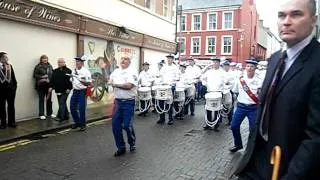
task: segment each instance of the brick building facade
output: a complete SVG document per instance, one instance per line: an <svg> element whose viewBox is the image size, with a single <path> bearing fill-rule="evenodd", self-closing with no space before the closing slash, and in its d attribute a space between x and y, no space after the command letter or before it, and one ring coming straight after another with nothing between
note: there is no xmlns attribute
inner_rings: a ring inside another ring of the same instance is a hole
<svg viewBox="0 0 320 180"><path fill-rule="evenodd" d="M178 4L182 6L182 12L179 18L177 38L179 42L180 54L180 59L182 60L190 56L191 56L197 59L208 59L213 56L223 57L232 59L232 61L240 63L249 58L254 57L264 57L266 49L259 46L257 42L258 18L254 0L232 0L228 1L220 0L201 0L197 1L189 0L180 0Z"/></svg>

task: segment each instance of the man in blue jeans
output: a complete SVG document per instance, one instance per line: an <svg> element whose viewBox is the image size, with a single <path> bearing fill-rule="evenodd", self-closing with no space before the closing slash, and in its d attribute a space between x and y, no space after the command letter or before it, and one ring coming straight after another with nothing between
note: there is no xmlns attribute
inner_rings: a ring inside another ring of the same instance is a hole
<svg viewBox="0 0 320 180"><path fill-rule="evenodd" d="M115 98L114 103L112 119L112 125L113 133L115 141L117 147L117 151L115 152L114 156L120 156L126 154L126 147L125 142L123 136L122 129L126 130L128 141L129 146L130 144L130 152L135 152L136 148L135 144L136 138L133 126L133 119L135 103L136 89L138 82L138 76L133 71L128 68L131 63L131 59L128 57L121 57L120 68L115 69L110 76L108 84L112 86L113 88Z"/></svg>
<svg viewBox="0 0 320 180"><path fill-rule="evenodd" d="M258 94L262 85L262 80L255 73L257 62L253 60L247 60L244 75L239 78L235 80L235 85L232 92L239 93L237 99L238 103L231 123L231 128L234 139L234 147L230 148L230 152L234 153L243 148L240 130L240 126L245 117L247 117L249 121L249 128L251 132L253 130L255 121L258 101Z"/></svg>

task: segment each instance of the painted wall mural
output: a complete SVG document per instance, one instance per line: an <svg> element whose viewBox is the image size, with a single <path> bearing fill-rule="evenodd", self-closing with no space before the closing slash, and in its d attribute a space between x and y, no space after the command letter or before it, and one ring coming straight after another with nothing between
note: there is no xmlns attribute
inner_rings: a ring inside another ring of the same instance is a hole
<svg viewBox="0 0 320 180"><path fill-rule="evenodd" d="M115 69L119 67L121 57L130 57L132 60L130 68L138 73L139 65L139 48L137 47L122 44L107 40L103 40L95 38L89 37L84 37L84 55L86 56L87 60L85 65L89 70L92 74L93 82L91 101L93 101L88 103L91 103L103 101L107 103L112 99L112 93L107 89L110 89L107 84L110 75Z"/></svg>

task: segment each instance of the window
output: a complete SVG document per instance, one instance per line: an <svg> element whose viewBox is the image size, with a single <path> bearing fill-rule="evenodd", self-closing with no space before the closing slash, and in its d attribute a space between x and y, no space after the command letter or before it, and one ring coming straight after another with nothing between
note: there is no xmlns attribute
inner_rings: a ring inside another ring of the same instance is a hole
<svg viewBox="0 0 320 180"><path fill-rule="evenodd" d="M231 12L224 12L223 15L223 23L224 21L223 26L223 28L226 29L232 29L233 27L233 13Z"/></svg>
<svg viewBox="0 0 320 180"><path fill-rule="evenodd" d="M207 37L207 41L206 48L207 46L206 54L211 55L215 55L216 53L216 37Z"/></svg>
<svg viewBox="0 0 320 180"><path fill-rule="evenodd" d="M225 55L231 55L232 53L232 36L222 36L222 53L220 54Z"/></svg>
<svg viewBox="0 0 320 180"><path fill-rule="evenodd" d="M163 0L163 16L168 17L168 0Z"/></svg>
<svg viewBox="0 0 320 180"><path fill-rule="evenodd" d="M181 31L186 31L186 16L181 16L181 25L180 23L181 27Z"/></svg>
<svg viewBox="0 0 320 180"><path fill-rule="evenodd" d="M210 13L212 14L208 14L208 18L206 19L208 19L208 23L207 28L209 30L213 30L217 29L217 14L215 13Z"/></svg>
<svg viewBox="0 0 320 180"><path fill-rule="evenodd" d="M191 54L196 55L200 55L200 37L192 37L191 40L192 40L191 44L192 42L191 46L192 44L191 50Z"/></svg>
<svg viewBox="0 0 320 180"><path fill-rule="evenodd" d="M179 41L179 50L180 54L185 54L186 52L186 40L183 36L181 39L180 37L178 43Z"/></svg>
<svg viewBox="0 0 320 180"><path fill-rule="evenodd" d="M193 15L193 30L201 30L201 16L199 15Z"/></svg>

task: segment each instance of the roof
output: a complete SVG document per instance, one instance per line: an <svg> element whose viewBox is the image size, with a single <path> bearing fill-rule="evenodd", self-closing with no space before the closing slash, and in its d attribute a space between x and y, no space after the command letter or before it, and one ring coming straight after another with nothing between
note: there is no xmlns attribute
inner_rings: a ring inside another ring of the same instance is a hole
<svg viewBox="0 0 320 180"><path fill-rule="evenodd" d="M179 5L182 5L182 9L192 9L209 8L223 7L234 6L241 6L243 2L243 0L179 0Z"/></svg>

